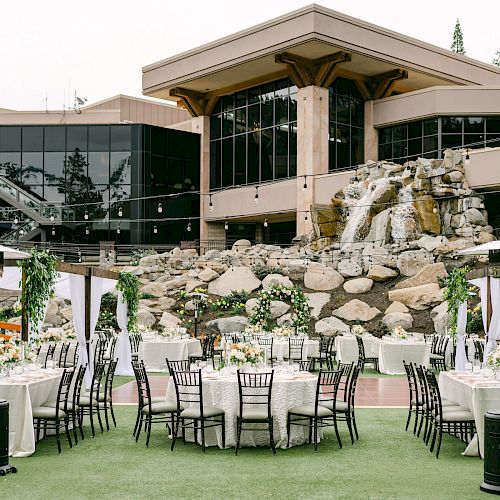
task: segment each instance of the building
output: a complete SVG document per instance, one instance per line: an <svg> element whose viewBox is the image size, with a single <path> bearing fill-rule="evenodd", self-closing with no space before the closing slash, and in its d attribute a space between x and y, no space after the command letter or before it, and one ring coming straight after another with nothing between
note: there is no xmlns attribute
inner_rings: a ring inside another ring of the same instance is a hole
<svg viewBox="0 0 500 500"><path fill-rule="evenodd" d="M2 239L7 240L30 240L95 244L101 241L114 241L119 244L146 245L171 244L192 240L198 234L200 201L199 188L200 138L198 134L165 128L187 117L187 113L168 104L156 103L151 100L118 96L84 108L62 112L27 112L0 110L0 205Z"/></svg>
<svg viewBox="0 0 500 500"><path fill-rule="evenodd" d="M440 158L446 148L467 147L480 150L472 156L466 177L473 188L484 188L500 184L500 173L487 167L500 160L500 68L484 63L316 5L312 5L143 68L143 93L147 96L177 101L179 106L189 111L191 119L172 127L201 133L200 181L202 190L201 205L200 240L218 241L246 237L254 241L282 242L311 230L310 205L328 202L333 193L353 175L353 166L368 160L391 159L399 163L422 156ZM491 202L490 211L499 204Z"/></svg>

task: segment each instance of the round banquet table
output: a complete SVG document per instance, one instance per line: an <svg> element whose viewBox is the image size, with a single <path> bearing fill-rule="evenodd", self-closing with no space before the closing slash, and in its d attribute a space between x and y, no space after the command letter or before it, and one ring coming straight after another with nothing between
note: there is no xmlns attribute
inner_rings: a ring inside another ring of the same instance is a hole
<svg viewBox="0 0 500 500"><path fill-rule="evenodd" d="M299 372L292 374L275 374L273 381L271 404L272 412L274 419L274 436L276 447L286 448L288 438L286 426L288 410L293 407L314 404L317 384L317 377L306 372ZM204 405L216 407L225 410L225 447L235 447L237 437L236 426L237 414L239 410L239 398L238 383L236 375L225 376L217 371L210 374L202 374ZM262 425L263 430L243 430L241 437L241 446L251 447L258 446L269 446L269 434L266 423ZM290 446L295 446L307 442L309 434L308 427L295 426L291 426ZM206 445L222 447L222 427L207 428L206 435ZM167 389L167 400L176 401L174 382L170 378ZM186 430L186 439L194 441L193 433ZM253 423L247 427L257 427ZM317 438L322 438L319 432Z"/></svg>
<svg viewBox="0 0 500 500"><path fill-rule="evenodd" d="M138 354L139 359L144 361L145 366L148 371L162 371L166 370L166 359L173 360L187 360L190 354L201 356L202 352L199 339L189 338L188 339L168 340L164 339L158 340L147 340L140 342Z"/></svg>
<svg viewBox="0 0 500 500"><path fill-rule="evenodd" d="M389 374L404 374L405 372L403 361L408 363L413 362L418 365L429 366L430 348L428 344L423 341L407 340L393 340L385 339L374 339L372 347L378 358L379 369L380 373Z"/></svg>
<svg viewBox="0 0 500 500"><path fill-rule="evenodd" d="M289 350L289 344L288 339L276 338L275 336L273 344L273 354L278 360L282 360L288 356ZM302 353L302 360L307 360L309 356L315 355L319 355L319 341L309 339L305 339L304 341Z"/></svg>

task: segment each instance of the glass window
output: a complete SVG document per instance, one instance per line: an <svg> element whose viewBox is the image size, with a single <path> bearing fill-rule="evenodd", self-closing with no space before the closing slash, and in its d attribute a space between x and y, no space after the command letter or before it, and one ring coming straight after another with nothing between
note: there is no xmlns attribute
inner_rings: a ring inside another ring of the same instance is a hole
<svg viewBox="0 0 500 500"><path fill-rule="evenodd" d="M242 107L247 105L247 91L245 90L236 93L235 102L236 107Z"/></svg>
<svg viewBox="0 0 500 500"><path fill-rule="evenodd" d="M110 152L110 184L131 184L131 152Z"/></svg>
<svg viewBox="0 0 500 500"><path fill-rule="evenodd" d="M337 94L336 99L336 119L337 123L350 124L350 113L351 99L344 95Z"/></svg>
<svg viewBox="0 0 500 500"><path fill-rule="evenodd" d="M493 133L500 132L500 116L489 116L491 117L486 117L486 132L489 133Z"/></svg>
<svg viewBox="0 0 500 500"><path fill-rule="evenodd" d="M379 129L378 138L379 145L380 144L385 144L391 142L391 127L386 127Z"/></svg>
<svg viewBox="0 0 500 500"><path fill-rule="evenodd" d="M281 124L288 123L289 120L288 115L288 97L278 97L275 101L275 124Z"/></svg>
<svg viewBox="0 0 500 500"><path fill-rule="evenodd" d="M484 118L480 117L465 117L464 120L464 132L467 133L476 132L483 133L484 131Z"/></svg>
<svg viewBox="0 0 500 500"><path fill-rule="evenodd" d="M95 184L109 184L109 151L102 152L88 152L88 176L91 182Z"/></svg>
<svg viewBox="0 0 500 500"><path fill-rule="evenodd" d="M415 121L417 122L412 122L408 123L408 138L414 138L421 137L422 135L422 122L420 121Z"/></svg>
<svg viewBox="0 0 500 500"><path fill-rule="evenodd" d="M240 135L235 137L235 160L234 164L235 168L235 174L234 185L242 185L246 183L246 134L244 135Z"/></svg>
<svg viewBox="0 0 500 500"><path fill-rule="evenodd" d="M151 127L151 154L155 155L165 155L167 150L166 130L158 127Z"/></svg>
<svg viewBox="0 0 500 500"><path fill-rule="evenodd" d="M408 144L408 152L409 156L413 157L421 155L422 151L422 138L417 138L419 139L409 139Z"/></svg>
<svg viewBox="0 0 500 500"><path fill-rule="evenodd" d="M221 137L221 115L212 115L210 118L210 138L211 140L218 139Z"/></svg>
<svg viewBox="0 0 500 500"><path fill-rule="evenodd" d="M33 126L27 127L22 127L22 147L23 151L43 151L43 127Z"/></svg>
<svg viewBox="0 0 500 500"><path fill-rule="evenodd" d="M89 151L109 151L109 130L110 126L94 126L89 127L89 140L88 147Z"/></svg>
<svg viewBox="0 0 500 500"><path fill-rule="evenodd" d="M443 134L441 139L442 147L443 149L454 148L462 146L462 135L460 134L451 135L447 134Z"/></svg>
<svg viewBox="0 0 500 500"><path fill-rule="evenodd" d="M392 144L386 144L382 145L379 145L379 160L387 160L392 158Z"/></svg>
<svg viewBox="0 0 500 500"><path fill-rule="evenodd" d="M222 97L222 110L224 111L233 110L235 106L235 101L234 94L230 94L232 95L227 95Z"/></svg>
<svg viewBox="0 0 500 500"><path fill-rule="evenodd" d="M215 141L210 143L210 185L211 189L216 189L220 188L221 182L221 141Z"/></svg>
<svg viewBox="0 0 500 500"><path fill-rule="evenodd" d="M44 168L45 182L49 184L58 184L65 175L65 164L66 156L64 152L44 152ZM70 157L75 161L67 166L70 168L81 176L86 176L86 159L84 154L80 153L73 155Z"/></svg>
<svg viewBox="0 0 500 500"><path fill-rule="evenodd" d="M184 187L185 191L195 191L199 190L200 186L199 179L199 162L192 160L186 159L184 162Z"/></svg>
<svg viewBox="0 0 500 500"><path fill-rule="evenodd" d="M462 129L463 119L460 117L452 117L446 116L442 118L442 133L462 133Z"/></svg>
<svg viewBox="0 0 500 500"><path fill-rule="evenodd" d="M131 149L131 126L127 125L115 125L111 126L110 137L110 147L111 151L127 151Z"/></svg>
<svg viewBox="0 0 500 500"><path fill-rule="evenodd" d="M392 140L396 142L397 141L406 140L407 138L407 124L401 124L403 125L399 125L392 127Z"/></svg>
<svg viewBox="0 0 500 500"><path fill-rule="evenodd" d="M271 180L274 178L273 163L274 156L273 153L273 129L266 129L261 132L261 181Z"/></svg>
<svg viewBox="0 0 500 500"><path fill-rule="evenodd" d="M235 111L235 134L238 134L243 133L247 131L246 118L246 108L240 108Z"/></svg>
<svg viewBox="0 0 500 500"><path fill-rule="evenodd" d="M433 135L438 133L438 118L431 118L433 119L428 119L423 121L423 131L424 135Z"/></svg>
<svg viewBox="0 0 500 500"><path fill-rule="evenodd" d="M431 158L437 158L438 156L438 136L436 135L437 136L432 136L424 137L423 142L423 152L425 153L429 153L431 154Z"/></svg>
<svg viewBox="0 0 500 500"><path fill-rule="evenodd" d="M44 137L45 151L65 151L66 149L65 141L66 133L66 126L47 126L44 130Z"/></svg>
<svg viewBox="0 0 500 500"><path fill-rule="evenodd" d="M350 165L358 165L364 162L364 133L363 129L359 128L351 128L351 158Z"/></svg>
<svg viewBox="0 0 500 500"><path fill-rule="evenodd" d="M233 159L233 138L227 138L222 141L222 187L232 186L234 182L233 175L233 168L234 164Z"/></svg>
<svg viewBox="0 0 500 500"><path fill-rule="evenodd" d="M262 101L261 108L261 127L266 128L272 126L274 122L274 100L268 99Z"/></svg>
<svg viewBox="0 0 500 500"><path fill-rule="evenodd" d="M67 151L73 151L78 148L81 151L87 151L87 127L83 126L71 126L67 128Z"/></svg>
<svg viewBox="0 0 500 500"><path fill-rule="evenodd" d="M248 126L249 130L255 130L260 129L261 125L260 124L260 106L258 105L248 106Z"/></svg>
<svg viewBox="0 0 500 500"><path fill-rule="evenodd" d="M260 179L260 167L259 169L260 161L260 131L256 131L248 134L248 141L247 164L247 175L248 183L258 182Z"/></svg>
<svg viewBox="0 0 500 500"><path fill-rule="evenodd" d="M0 152L0 175L4 176L8 179L18 184L21 184L21 157L20 153L16 153Z"/></svg>
<svg viewBox="0 0 500 500"><path fill-rule="evenodd" d="M401 141L397 142L393 142L393 150L394 158L397 163L403 163L406 159L408 152L407 141Z"/></svg>
<svg viewBox="0 0 500 500"><path fill-rule="evenodd" d="M222 114L222 133L223 137L232 136L234 133L234 111L230 111Z"/></svg>
<svg viewBox="0 0 500 500"><path fill-rule="evenodd" d="M350 127L348 126L338 124L336 131L336 145L337 153L336 164L337 168L344 168L350 166Z"/></svg>
<svg viewBox="0 0 500 500"><path fill-rule="evenodd" d="M284 178L288 177L288 129L289 127L285 125L285 126L275 128L275 178Z"/></svg>
<svg viewBox="0 0 500 500"><path fill-rule="evenodd" d="M297 119L297 95L296 93L294 94L290 94L289 99L289 118L290 122L298 120Z"/></svg>
<svg viewBox="0 0 500 500"><path fill-rule="evenodd" d="M43 184L43 152L23 152L22 157L22 184L29 184L33 185L36 184L38 185Z"/></svg>
<svg viewBox="0 0 500 500"><path fill-rule="evenodd" d="M21 127L0 127L0 151L20 151L21 147Z"/></svg>
<svg viewBox="0 0 500 500"><path fill-rule="evenodd" d="M476 134L465 134L464 137L463 145L469 147L469 148L478 149L483 148L485 147L484 140L484 135Z"/></svg>
<svg viewBox="0 0 500 500"><path fill-rule="evenodd" d="M65 203L65 194L63 186L57 185L49 185L45 184L43 196L48 201Z"/></svg>
<svg viewBox="0 0 500 500"><path fill-rule="evenodd" d="M173 193L182 192L184 183L183 160L176 158L169 158L167 164L168 165L167 172L167 184L169 193ZM170 203L173 200L169 200Z"/></svg>

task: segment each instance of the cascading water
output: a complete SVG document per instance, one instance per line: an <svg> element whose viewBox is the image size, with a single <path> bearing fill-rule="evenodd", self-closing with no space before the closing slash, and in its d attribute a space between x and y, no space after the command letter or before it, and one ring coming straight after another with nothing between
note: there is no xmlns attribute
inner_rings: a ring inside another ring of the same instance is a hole
<svg viewBox="0 0 500 500"><path fill-rule="evenodd" d="M406 186L399 191L399 204L393 208L391 223L391 233L392 239L396 242L401 242L417 238L419 231L418 224L416 221L416 210L412 203L413 201L413 194L411 186Z"/></svg>
<svg viewBox="0 0 500 500"><path fill-rule="evenodd" d="M360 234L362 228L365 228L373 201L379 197L382 190L385 190L390 183L390 179L382 178L373 181L369 183L364 191L361 191L358 199L346 197L345 202L349 209L349 213L348 220L341 237L341 250L348 252L353 242L361 241L364 235Z"/></svg>

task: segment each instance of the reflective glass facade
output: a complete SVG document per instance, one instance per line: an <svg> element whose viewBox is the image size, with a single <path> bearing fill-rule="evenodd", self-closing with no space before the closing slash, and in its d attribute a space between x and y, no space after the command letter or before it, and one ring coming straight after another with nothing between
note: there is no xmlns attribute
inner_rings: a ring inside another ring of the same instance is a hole
<svg viewBox="0 0 500 500"><path fill-rule="evenodd" d="M445 149L465 147L476 149L487 147L500 147L500 116L475 117L443 116L424 120L419 120L379 129L379 159L391 160L398 163L402 163L409 160L414 160L419 157L430 158L442 158Z"/></svg>
<svg viewBox="0 0 500 500"><path fill-rule="evenodd" d="M364 102L353 81L341 78L337 78L329 91L329 170L332 171L363 163L364 159Z"/></svg>
<svg viewBox="0 0 500 500"><path fill-rule="evenodd" d="M221 98L210 119L210 188L215 189L290 177L295 177L297 168L297 88L287 78L238 92Z"/></svg>
<svg viewBox="0 0 500 500"><path fill-rule="evenodd" d="M148 222L148 219L199 217L199 195L194 193L167 199L133 201L143 197L199 191L199 135L191 133L138 124L128 125L4 126L0 126L0 174L41 200L61 203L64 210L64 224L56 227L56 235L52 236L49 226L47 233L48 240L93 243L111 239L119 243L176 243L199 236L199 220L193 220L191 233L186 232L187 222L175 221ZM157 202L163 202L162 214L157 212ZM11 229L4 224L3 231ZM90 218L84 219L86 211ZM157 232L152 231L156 224Z"/></svg>

